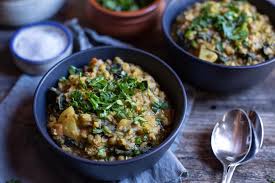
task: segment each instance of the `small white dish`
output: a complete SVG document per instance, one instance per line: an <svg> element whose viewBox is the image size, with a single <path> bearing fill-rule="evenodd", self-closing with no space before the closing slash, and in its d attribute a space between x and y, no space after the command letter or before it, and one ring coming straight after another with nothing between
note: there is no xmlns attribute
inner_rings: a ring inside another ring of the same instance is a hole
<svg viewBox="0 0 275 183"><path fill-rule="evenodd" d="M65 0L0 0L0 24L2 25L15 26L19 26L28 24L48 19L49 18L56 14L63 6L65 2Z"/></svg>
<svg viewBox="0 0 275 183"><path fill-rule="evenodd" d="M69 29L63 25L59 23L50 21L27 25L21 28L13 34L10 44L10 49L13 56L15 64L23 71L29 74L37 75L41 75L48 71L51 67L72 53L73 41L72 35Z"/></svg>

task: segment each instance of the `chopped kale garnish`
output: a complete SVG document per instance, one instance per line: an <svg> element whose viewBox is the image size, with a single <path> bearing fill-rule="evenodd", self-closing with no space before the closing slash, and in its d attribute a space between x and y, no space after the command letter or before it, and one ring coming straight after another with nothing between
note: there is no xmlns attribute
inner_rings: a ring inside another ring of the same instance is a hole
<svg viewBox="0 0 275 183"><path fill-rule="evenodd" d="M91 133L92 131L92 134L99 134L103 132L104 131L100 128L96 128L92 129Z"/></svg>
<svg viewBox="0 0 275 183"><path fill-rule="evenodd" d="M203 33L199 31L205 28L215 28L220 31L223 35L223 36L232 41L238 40L242 41L248 37L248 32L247 21L248 17L246 13L244 11L240 11L237 5L236 6L233 2L229 4L229 9L226 13L222 14L214 14L210 13L209 8L210 4L206 4L204 8L202 8L201 13L200 15L193 20L191 25L189 27L185 32L185 37L186 39L190 39L192 38L191 34L196 34L196 32L199 32L197 36L197 37L207 41L211 40L211 35L206 32L207 33Z"/></svg>
<svg viewBox="0 0 275 183"><path fill-rule="evenodd" d="M136 137L135 139L135 143L136 145L140 145L142 142L142 138L140 137Z"/></svg>
<svg viewBox="0 0 275 183"><path fill-rule="evenodd" d="M71 65L71 67L70 65L68 71L70 75L78 75L82 76L83 74L83 73L82 69L78 68L76 68L76 67Z"/></svg>
<svg viewBox="0 0 275 183"><path fill-rule="evenodd" d="M117 79L122 78L127 76L127 73L123 70L121 65L117 63L116 64L112 64L110 70L111 74L112 72L116 80Z"/></svg>
<svg viewBox="0 0 275 183"><path fill-rule="evenodd" d="M152 0L114 0L97 0L97 2L101 4L104 7L111 10L116 11L132 11L137 10L146 6L153 2Z"/></svg>
<svg viewBox="0 0 275 183"><path fill-rule="evenodd" d="M103 119L107 117L110 112L115 112L117 118L121 119L125 118L129 118L137 115L133 113L136 106L135 102L132 100L132 96L139 90L143 92L149 87L147 81L142 81L140 82L133 78L129 76L115 80L109 81L102 76L99 76L93 79L87 79L86 81L88 90L84 91L80 90L76 90L72 92L69 96L70 105L74 107L76 110L84 112L93 112L99 115Z"/></svg>
<svg viewBox="0 0 275 183"><path fill-rule="evenodd" d="M98 150L98 154L97 155L102 158L106 157L106 149L103 147Z"/></svg>
<svg viewBox="0 0 275 183"><path fill-rule="evenodd" d="M163 101L157 101L159 102L154 102L152 105L152 109L156 114L159 110L163 110L168 108L169 107L167 102Z"/></svg>

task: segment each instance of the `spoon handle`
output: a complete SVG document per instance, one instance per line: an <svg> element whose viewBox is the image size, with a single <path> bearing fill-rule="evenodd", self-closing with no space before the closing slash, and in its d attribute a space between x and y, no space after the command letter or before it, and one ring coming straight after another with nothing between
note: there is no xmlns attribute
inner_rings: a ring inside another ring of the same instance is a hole
<svg viewBox="0 0 275 183"><path fill-rule="evenodd" d="M231 180L234 172L237 166L238 165L233 165L235 166L224 166L224 170L223 174L222 183L230 183Z"/></svg>

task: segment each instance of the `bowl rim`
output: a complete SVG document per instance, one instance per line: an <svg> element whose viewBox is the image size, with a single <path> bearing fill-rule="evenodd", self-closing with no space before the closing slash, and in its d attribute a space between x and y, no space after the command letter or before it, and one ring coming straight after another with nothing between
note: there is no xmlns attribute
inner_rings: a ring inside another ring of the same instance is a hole
<svg viewBox="0 0 275 183"><path fill-rule="evenodd" d="M73 37L71 31L65 26L60 23L53 21L44 21L40 22L28 24L22 27L13 33L13 34L10 41L9 47L12 54L17 60L30 64L37 65L41 65L56 61L59 57L63 56L66 52L72 46L73 42ZM35 27L39 27L37 26L50 26L58 29L65 33L66 39L68 40L67 44L63 50L57 55L51 58L42 60L33 60L20 56L16 51L14 43L15 44L16 37L23 31L29 28Z"/></svg>
<svg viewBox="0 0 275 183"><path fill-rule="evenodd" d="M132 163L147 157L159 151L169 143L172 139L176 137L185 120L187 109L187 97L185 89L181 81L176 73L169 65L159 58L148 52L135 48L130 48L114 46L100 46L102 47L92 48L73 54L54 65L42 78L39 83L35 91L33 106L33 112L36 125L39 131L47 142L55 149L60 153L71 159L81 161L79 162L85 163L102 166L114 166ZM55 143L51 137L46 135L43 131L44 127L38 122L39 118L37 115L37 107L36 109L38 98L39 98L38 94L41 87L46 79L50 76L53 71L63 63L72 58L92 50L94 51L101 50L104 49L121 49L132 52L137 52L146 56L153 58L157 62L165 67L169 71L176 81L181 89L180 92L184 99L184 103L181 108L179 120L178 124L170 133L165 139L162 143L146 152L142 154L127 160L120 160L108 162L97 161L84 158L74 155L64 151Z"/></svg>
<svg viewBox="0 0 275 183"><path fill-rule="evenodd" d="M110 15L116 17L129 18L141 16L145 15L157 9L158 6L161 0L154 0L153 2L146 6L140 9L132 11L113 11L106 8L101 5L96 1L98 0L88 0L88 3L92 6L97 10L107 15Z"/></svg>
<svg viewBox="0 0 275 183"><path fill-rule="evenodd" d="M206 64L207 65L225 69L234 69L238 70L245 69L252 69L267 65L271 63L275 62L275 57L271 58L272 59L265 60L262 62L257 64L246 66L229 66L222 64L218 64L210 62L203 60L196 56L195 56L188 51L183 48L175 42L171 35L171 32L168 32L169 26L171 29L171 27L177 16L177 14L173 19L173 20L169 22L169 25L165 23L165 20L168 15L166 14L169 14L170 10L169 10L177 0L171 0L167 6L163 14L162 19L162 23L161 21L163 31L165 36L174 47L185 54L186 54L196 60L196 62L198 62L202 64ZM191 3L191 6L195 4L197 2L199 2L199 0L198 0ZM185 11L187 7L184 7L183 5L182 9L183 9L181 12ZM270 4L272 4L273 9L274 7L274 5L266 0L264 0ZM250 3L253 5L251 2Z"/></svg>

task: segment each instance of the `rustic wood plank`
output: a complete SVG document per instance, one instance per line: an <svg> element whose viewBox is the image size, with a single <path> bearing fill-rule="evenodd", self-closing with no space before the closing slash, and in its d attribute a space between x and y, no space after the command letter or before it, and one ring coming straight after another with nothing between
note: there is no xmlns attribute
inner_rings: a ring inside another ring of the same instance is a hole
<svg viewBox="0 0 275 183"><path fill-rule="evenodd" d="M275 77L275 70L264 82L255 87L237 94L230 95L212 94L205 92L197 92L192 112L184 130L184 135L182 139L182 148L177 153L177 155L183 164L189 171L189 177L183 182L218 182L221 180L222 172L222 167L212 152L210 142L211 132L217 120L219 120L226 111L232 108L240 107L246 109L253 108L259 111L263 119L265 130L265 137L263 146L256 158L256 159L238 168L235 173L232 180L233 182L246 183L261 183L266 182L269 177L275 178L275 125L274 121L275 117L274 111L275 103L275 94L274 96L275 85L274 81Z"/></svg>

